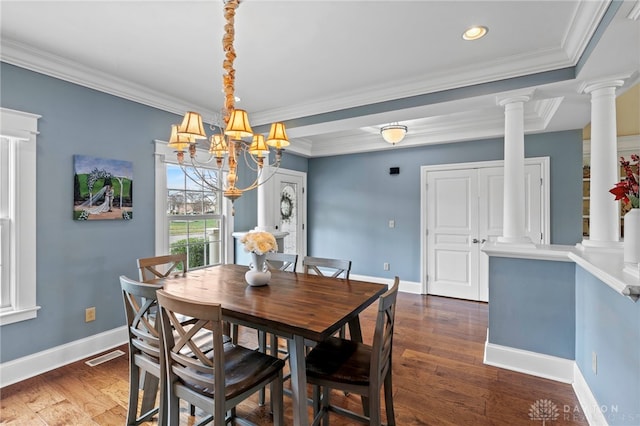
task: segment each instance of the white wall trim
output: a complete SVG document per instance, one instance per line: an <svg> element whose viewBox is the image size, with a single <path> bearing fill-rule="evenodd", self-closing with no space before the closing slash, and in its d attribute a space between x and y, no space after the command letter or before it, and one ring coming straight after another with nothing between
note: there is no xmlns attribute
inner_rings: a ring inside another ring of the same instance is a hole
<svg viewBox="0 0 640 426"><path fill-rule="evenodd" d="M571 360L539 353L489 343L487 339L485 344L484 363L493 366L523 373L556 381L571 384L574 380L574 366L575 362Z"/></svg>
<svg viewBox="0 0 640 426"><path fill-rule="evenodd" d="M596 399L588 385L577 364L574 362L574 380L572 386L580 404L583 413L586 418L589 425L596 426L603 426L608 424L604 415L600 409Z"/></svg>
<svg viewBox="0 0 640 426"><path fill-rule="evenodd" d="M393 278L385 278L369 276L361 275L350 274L349 279L356 281L364 281L383 284L390 286L393 284ZM414 294L422 294L422 287L421 283L417 282L404 281L400 281L399 291L402 292Z"/></svg>
<svg viewBox="0 0 640 426"><path fill-rule="evenodd" d="M128 342L126 325L97 334L20 358L0 364L0 387L4 387L38 375L91 356L121 345Z"/></svg>

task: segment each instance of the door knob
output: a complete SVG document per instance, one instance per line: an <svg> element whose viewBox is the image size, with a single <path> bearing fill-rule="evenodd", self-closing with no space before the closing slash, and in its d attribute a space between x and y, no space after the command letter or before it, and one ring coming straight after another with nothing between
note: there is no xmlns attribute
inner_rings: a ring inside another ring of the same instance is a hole
<svg viewBox="0 0 640 426"><path fill-rule="evenodd" d="M475 238L471 241L474 243L478 243L482 244L482 243L486 242L486 239L479 240L476 238Z"/></svg>

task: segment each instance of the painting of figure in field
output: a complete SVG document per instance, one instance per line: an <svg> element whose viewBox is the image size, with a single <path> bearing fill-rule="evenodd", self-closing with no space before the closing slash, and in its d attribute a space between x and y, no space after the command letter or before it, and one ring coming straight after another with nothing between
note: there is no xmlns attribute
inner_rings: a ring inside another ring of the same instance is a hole
<svg viewBox="0 0 640 426"><path fill-rule="evenodd" d="M106 219L129 220L133 217L132 205L133 177L132 163L127 161L108 159L79 155L74 155L74 193L73 216L74 220L102 220Z"/></svg>

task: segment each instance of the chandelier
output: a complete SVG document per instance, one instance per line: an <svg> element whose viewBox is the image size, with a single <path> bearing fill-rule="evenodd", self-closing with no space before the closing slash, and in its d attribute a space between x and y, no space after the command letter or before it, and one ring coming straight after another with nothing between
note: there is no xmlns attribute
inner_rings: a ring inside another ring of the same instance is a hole
<svg viewBox="0 0 640 426"><path fill-rule="evenodd" d="M218 127L219 131L215 133L216 127L212 126L214 133L209 139L205 133L201 115L192 111L187 111L180 125L172 125L171 134L168 146L176 151L179 165L187 177L215 191L222 191L224 197L234 202L245 192L256 188L270 178L279 167L283 148L289 145L284 123L278 122L272 124L267 139L261 134L254 134L249 123L248 115L245 110L235 108L235 71L233 64L236 57L234 46L234 16L240 0L224 0L225 33L222 40L222 45L224 54L223 67L224 73L222 78L224 98L224 104L221 115L222 121ZM243 188L238 188L238 157L243 157L245 165L256 173L255 181ZM196 161L197 144L202 139L209 141L209 157L203 164ZM265 178L262 174L265 159L270 151L270 146L276 151L270 175ZM218 168L218 174L213 175L200 167L215 160ZM185 168L185 150L189 152L190 162L193 167L194 178ZM220 177L225 163L227 167L226 179L222 180Z"/></svg>

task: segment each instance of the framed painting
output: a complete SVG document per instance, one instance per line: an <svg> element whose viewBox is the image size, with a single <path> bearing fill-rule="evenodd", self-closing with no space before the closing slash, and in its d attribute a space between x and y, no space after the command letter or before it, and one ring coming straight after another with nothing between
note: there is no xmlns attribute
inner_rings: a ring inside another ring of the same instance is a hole
<svg viewBox="0 0 640 426"><path fill-rule="evenodd" d="M133 175L133 167L131 162L121 160L109 159L80 155L73 155L74 169L74 187L73 220L129 220L133 218L132 199Z"/></svg>

